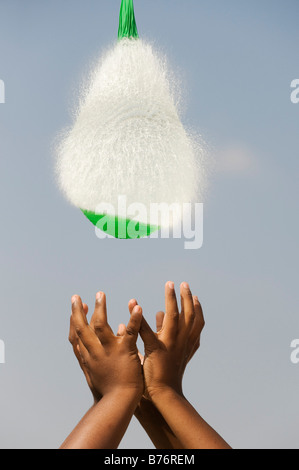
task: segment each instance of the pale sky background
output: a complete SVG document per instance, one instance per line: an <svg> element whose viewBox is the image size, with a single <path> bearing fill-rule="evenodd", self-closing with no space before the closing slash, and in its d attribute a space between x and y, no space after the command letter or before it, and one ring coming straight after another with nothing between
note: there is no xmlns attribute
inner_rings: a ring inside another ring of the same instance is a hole
<svg viewBox="0 0 299 470"><path fill-rule="evenodd" d="M198 129L211 146L216 163L204 215L204 245L199 251L185 251L181 240L98 240L93 227L78 210L69 205L57 189L53 171L53 142L60 130L71 122L70 110L81 79L90 65L116 38L120 0L0 0L0 77L6 85L6 103L0 105L1 285L0 338L5 342L6 364L0 364L0 448L57 448L91 405L91 396L67 339L71 295L77 293L92 307L96 290L104 290L108 298L109 317L113 328L128 318L127 301L136 296L152 326L155 312L164 306L164 283L188 281L202 303L206 320L201 349L187 370L184 382L184 393L203 417L235 448L298 448L299 402L299 365L290 363L291 341L299 336L298 307L298 239L299 105L290 103L291 81L298 77L299 0L135 0L135 12L140 35L156 43L183 74L186 99L184 122ZM120 448L152 448L151 442L134 418Z"/></svg>

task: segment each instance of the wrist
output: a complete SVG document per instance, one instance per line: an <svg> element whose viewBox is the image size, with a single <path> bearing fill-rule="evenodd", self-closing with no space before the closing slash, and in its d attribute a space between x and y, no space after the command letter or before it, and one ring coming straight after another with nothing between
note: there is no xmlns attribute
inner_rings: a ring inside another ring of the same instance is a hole
<svg viewBox="0 0 299 470"><path fill-rule="evenodd" d="M168 386L162 386L160 387L156 387L149 390L149 395L151 399L151 402L155 405L161 401L168 400L169 400L180 397L181 398L185 398L181 389L178 390L172 387Z"/></svg>
<svg viewBox="0 0 299 470"><path fill-rule="evenodd" d="M126 399L131 400L135 400L138 404L140 401L142 397L143 393L143 388L132 386L117 386L107 391L103 394L102 398L109 397L114 397L116 398L121 397L122 400Z"/></svg>
<svg viewBox="0 0 299 470"><path fill-rule="evenodd" d="M146 397L143 395L140 399L137 405L134 413L137 418L143 417L148 415L152 415L152 411L155 407L153 403L150 398L151 397Z"/></svg>
<svg viewBox="0 0 299 470"><path fill-rule="evenodd" d="M175 394L184 398L182 386L180 385L172 386L174 385L160 384L162 385L148 386L147 388L148 396L151 401L153 401L153 397L159 396L162 394Z"/></svg>

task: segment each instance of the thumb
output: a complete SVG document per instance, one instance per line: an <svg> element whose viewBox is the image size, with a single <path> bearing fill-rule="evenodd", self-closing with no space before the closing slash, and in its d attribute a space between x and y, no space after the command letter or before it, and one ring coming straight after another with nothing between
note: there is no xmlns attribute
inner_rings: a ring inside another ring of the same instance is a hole
<svg viewBox="0 0 299 470"><path fill-rule="evenodd" d="M126 335L125 335L132 343L136 344L137 339L139 331L141 326L142 318L142 308L138 305L136 305L133 309L130 316L130 319L126 328Z"/></svg>
<svg viewBox="0 0 299 470"><path fill-rule="evenodd" d="M141 325L139 333L144 343L145 347L146 350L150 349L151 350L156 349L157 343L157 339L156 335L151 328L143 316L141 323Z"/></svg>

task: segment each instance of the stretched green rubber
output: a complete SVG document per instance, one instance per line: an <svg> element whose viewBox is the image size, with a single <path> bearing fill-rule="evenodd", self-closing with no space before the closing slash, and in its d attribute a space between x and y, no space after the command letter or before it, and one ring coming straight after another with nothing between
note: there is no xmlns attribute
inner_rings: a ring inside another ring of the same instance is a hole
<svg viewBox="0 0 299 470"><path fill-rule="evenodd" d="M91 211L82 210L83 214L98 228L104 232L116 238L123 239L137 239L150 236L151 234L159 229L159 227L146 224L119 217L117 217L105 214L95 214L95 212ZM106 218L103 220L101 219Z"/></svg>
<svg viewBox="0 0 299 470"><path fill-rule="evenodd" d="M122 0L120 9L119 24L118 35L118 39L121 39L125 37L137 39L139 37L136 23L134 9L133 0Z"/></svg>

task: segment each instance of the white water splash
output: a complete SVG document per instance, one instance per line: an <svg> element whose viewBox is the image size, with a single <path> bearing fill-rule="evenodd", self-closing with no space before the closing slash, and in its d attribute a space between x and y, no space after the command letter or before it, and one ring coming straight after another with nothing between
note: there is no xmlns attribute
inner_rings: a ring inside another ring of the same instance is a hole
<svg viewBox="0 0 299 470"><path fill-rule="evenodd" d="M60 187L70 202L81 209L95 211L97 206L104 202L117 207L118 195L125 195L129 204L139 202L149 208L151 203L182 204L202 201L206 180L204 143L198 138L191 135L182 125L177 107L178 98L174 95L173 76L164 58L154 50L151 45L141 40L123 39L103 56L93 71L84 93L80 98L73 127L65 132L58 148L57 157L57 172ZM151 220L141 220L141 222L158 223Z"/></svg>

